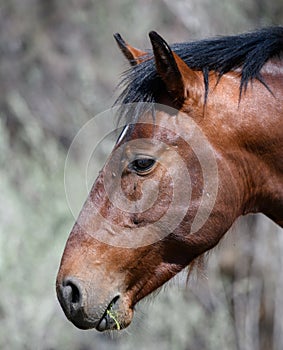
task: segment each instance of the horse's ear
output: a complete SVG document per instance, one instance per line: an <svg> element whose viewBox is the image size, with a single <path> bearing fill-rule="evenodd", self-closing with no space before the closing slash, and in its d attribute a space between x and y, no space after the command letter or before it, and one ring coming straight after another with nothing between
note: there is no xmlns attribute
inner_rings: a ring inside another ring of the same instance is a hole
<svg viewBox="0 0 283 350"><path fill-rule="evenodd" d="M182 103L189 95L192 90L196 91L196 88L199 88L200 83L201 83L199 75L194 71L188 67L188 66L177 54L173 52L169 46L161 36L157 32L151 31L149 35L153 49L155 59L155 63L158 75L160 76L164 83L168 91L172 96L175 101Z"/></svg>
<svg viewBox="0 0 283 350"><path fill-rule="evenodd" d="M148 55L148 53L133 47L126 43L123 39L119 33L117 33L113 35L120 49L124 55L128 60L132 66L134 66L144 61Z"/></svg>

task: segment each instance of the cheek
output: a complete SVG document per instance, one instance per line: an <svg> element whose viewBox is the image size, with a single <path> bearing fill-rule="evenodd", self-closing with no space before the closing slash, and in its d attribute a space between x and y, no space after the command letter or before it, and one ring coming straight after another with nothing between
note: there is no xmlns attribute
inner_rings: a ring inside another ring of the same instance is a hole
<svg viewBox="0 0 283 350"><path fill-rule="evenodd" d="M123 193L128 200L135 202L141 200L141 199L143 195L143 190L144 178L141 178L137 175L133 173L130 173L122 177L121 182L121 186Z"/></svg>
<svg viewBox="0 0 283 350"><path fill-rule="evenodd" d="M135 174L131 174L123 179L122 184L123 191L126 197L134 203L136 204L136 209L132 214L133 220L136 224L145 226L146 224L158 221L167 211L171 203L173 194L173 183L171 178L161 166L160 168L148 176L142 177Z"/></svg>

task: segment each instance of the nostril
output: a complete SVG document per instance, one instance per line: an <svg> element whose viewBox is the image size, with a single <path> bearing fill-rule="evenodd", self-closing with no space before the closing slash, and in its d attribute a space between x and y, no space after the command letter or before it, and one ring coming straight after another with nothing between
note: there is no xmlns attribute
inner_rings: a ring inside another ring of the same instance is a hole
<svg viewBox="0 0 283 350"><path fill-rule="evenodd" d="M69 281L66 283L66 287L68 288L70 296L70 301L72 304L76 304L80 303L81 297L81 296L80 292L78 288L73 282Z"/></svg>
<svg viewBox="0 0 283 350"><path fill-rule="evenodd" d="M72 314L78 310L81 306L82 302L82 296L80 284L76 279L72 278L67 278L63 281L61 289L61 297L64 305L67 312Z"/></svg>

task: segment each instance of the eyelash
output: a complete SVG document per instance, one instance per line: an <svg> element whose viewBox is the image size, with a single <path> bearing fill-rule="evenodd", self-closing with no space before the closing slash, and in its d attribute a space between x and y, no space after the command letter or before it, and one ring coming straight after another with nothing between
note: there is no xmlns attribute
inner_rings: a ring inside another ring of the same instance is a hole
<svg viewBox="0 0 283 350"><path fill-rule="evenodd" d="M144 173L148 172L154 165L156 162L156 160L152 158L138 158L134 160L129 164L130 171L131 170L141 174Z"/></svg>

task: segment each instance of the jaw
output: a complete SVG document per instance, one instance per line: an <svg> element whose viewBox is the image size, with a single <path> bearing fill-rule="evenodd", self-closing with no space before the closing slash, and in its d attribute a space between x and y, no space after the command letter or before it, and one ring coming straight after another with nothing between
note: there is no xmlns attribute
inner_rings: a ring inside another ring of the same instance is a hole
<svg viewBox="0 0 283 350"><path fill-rule="evenodd" d="M182 253L181 245L161 241L149 246L136 249L126 249L109 246L85 235L76 236L80 232L78 226L70 237L65 249L57 279L57 293L59 301L68 319L77 327L81 329L95 329L99 331L118 330L128 327L132 321L135 305L142 299L157 289L187 265L187 260L182 260L178 254ZM166 262L163 261L166 256Z"/></svg>

